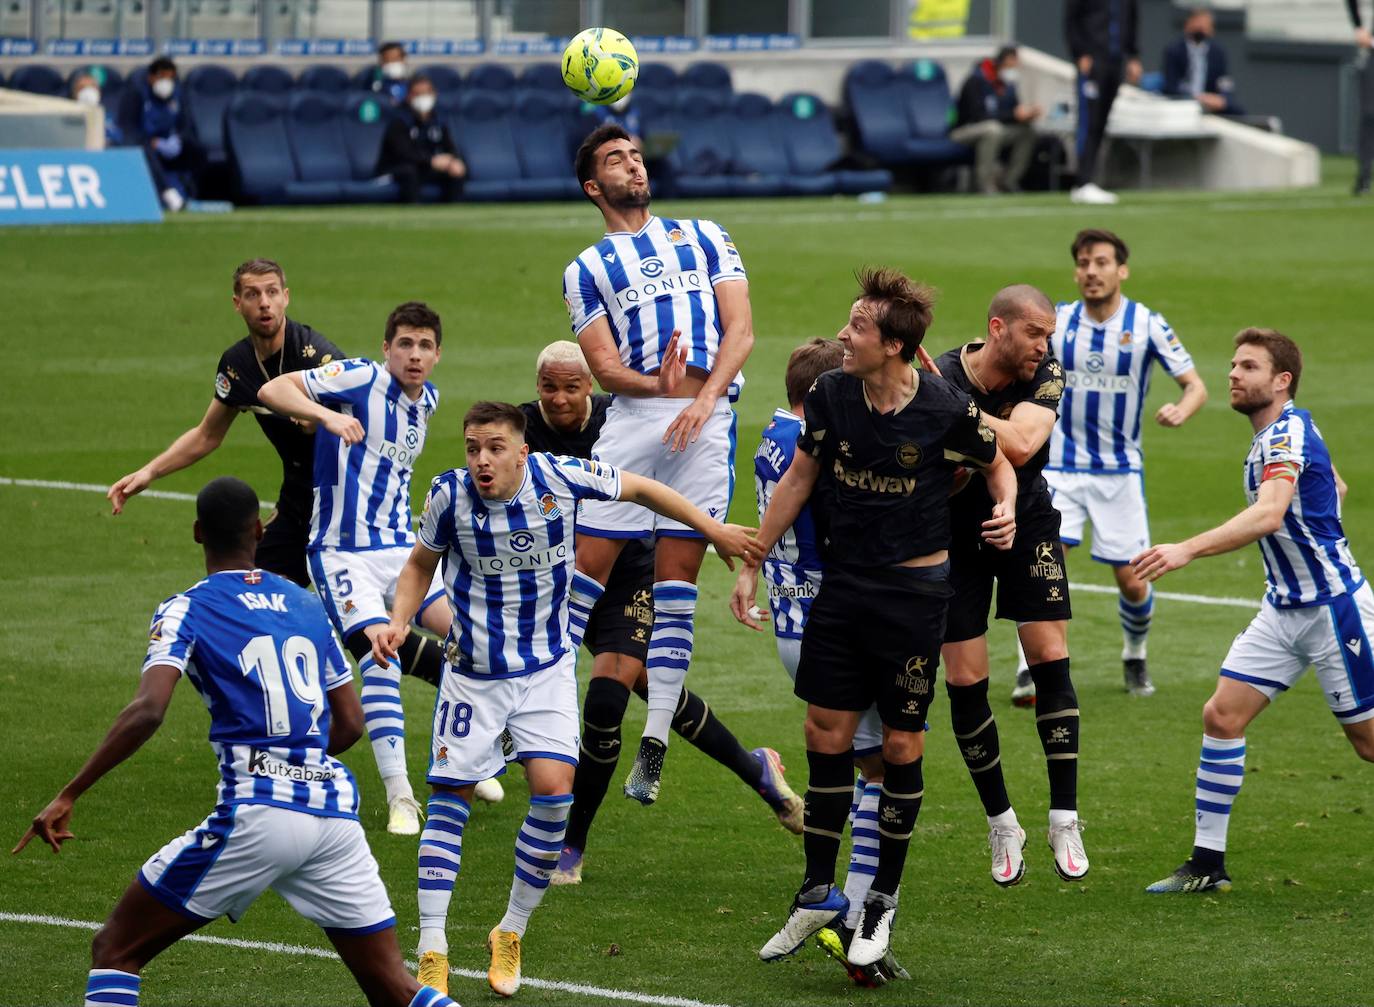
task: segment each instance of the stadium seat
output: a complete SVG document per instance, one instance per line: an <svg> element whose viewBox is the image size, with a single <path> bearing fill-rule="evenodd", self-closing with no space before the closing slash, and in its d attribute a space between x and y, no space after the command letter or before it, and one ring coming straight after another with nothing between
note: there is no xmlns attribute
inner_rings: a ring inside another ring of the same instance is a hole
<svg viewBox="0 0 1374 1007"><path fill-rule="evenodd" d="M224 121L227 108L238 89L238 82L232 71L220 65L202 64L190 70L182 82L187 114L195 134L205 151L208 165L225 165L228 157L226 146Z"/></svg>
<svg viewBox="0 0 1374 1007"><path fill-rule="evenodd" d="M280 96L241 90L233 97L225 114L225 138L237 190L242 200L264 204L287 202L287 189L296 179L295 167L290 148L286 124L285 101Z"/></svg>
<svg viewBox="0 0 1374 1007"><path fill-rule="evenodd" d="M909 160L916 163L956 163L972 161L972 148L948 139L953 104L946 75L941 65L930 60L922 59L914 62L906 71L906 108L912 133L907 142Z"/></svg>
<svg viewBox="0 0 1374 1007"><path fill-rule="evenodd" d="M469 90L481 90L508 93L513 92L516 86L516 75L507 67L501 64L483 63L473 67L464 83Z"/></svg>
<svg viewBox="0 0 1374 1007"><path fill-rule="evenodd" d="M463 97L457 114L449 117L448 123L456 144L468 168L468 174L464 189L464 200L481 201L497 201L511 198L515 192L514 182L520 178L521 168L513 134L510 127L511 97L509 93L469 90Z"/></svg>
<svg viewBox="0 0 1374 1007"><path fill-rule="evenodd" d="M243 75L240 86L244 90L279 95L284 95L293 89L294 82L289 72L282 67L270 64L251 66Z"/></svg>
<svg viewBox="0 0 1374 1007"><path fill-rule="evenodd" d="M375 64L368 64L361 68L352 75L350 83L351 88L359 90L372 90L372 86L374 79L374 75L377 68Z"/></svg>
<svg viewBox="0 0 1374 1007"><path fill-rule="evenodd" d="M512 128L521 168L521 179L515 180L514 195L529 199L548 199L575 198L581 193L567 151L570 143L568 135L569 123L565 104L560 97L537 91L529 91L520 95L516 102Z"/></svg>
<svg viewBox="0 0 1374 1007"><path fill-rule="evenodd" d="M517 86L518 90L552 93L562 95L565 91L560 65L556 63L534 63L525 67L519 76Z"/></svg>
<svg viewBox="0 0 1374 1007"><path fill-rule="evenodd" d="M726 116L732 146L730 176L732 194L744 196L774 196L789 191L789 164L775 116L773 102L759 94L746 93L735 96Z"/></svg>
<svg viewBox="0 0 1374 1007"><path fill-rule="evenodd" d="M843 155L831 112L817 96L805 93L792 93L782 97L777 104L775 114L790 168L789 191L798 193L822 191L852 194L869 191L887 191L894 181L891 173L883 169L863 170L845 170L837 167Z"/></svg>
<svg viewBox="0 0 1374 1007"><path fill-rule="evenodd" d="M371 170L363 180L356 180L342 124L343 97L327 92L297 91L290 95L287 105L287 130L296 171L296 180L285 187L288 201L296 203L349 202L378 202L396 199L396 186L384 182L373 182Z"/></svg>
<svg viewBox="0 0 1374 1007"><path fill-rule="evenodd" d="M375 175L387 122L388 109L384 102L370 92L352 92L344 98L340 119L341 126L353 181L371 180ZM395 198L397 192L392 182L393 190L389 198Z"/></svg>
<svg viewBox="0 0 1374 1007"><path fill-rule="evenodd" d="M67 91L63 76L53 67L42 64L27 64L17 68L11 75L8 85L10 89L47 96L66 97Z"/></svg>
<svg viewBox="0 0 1374 1007"><path fill-rule="evenodd" d="M642 63L639 68L635 89L636 94L646 91L666 92L671 94L679 85L679 77L677 71L671 65L660 63Z"/></svg>
<svg viewBox="0 0 1374 1007"><path fill-rule="evenodd" d="M955 163L966 161L972 156L970 149L947 139L949 112L951 105L947 81L937 64L924 60L899 73L881 61L869 60L855 64L845 76L845 94L856 124L861 148L884 163L894 165Z"/></svg>
<svg viewBox="0 0 1374 1007"><path fill-rule="evenodd" d="M447 96L455 98L461 93L463 86L463 79L459 69L447 64L430 64L419 68L418 73L429 78L441 99Z"/></svg>
<svg viewBox="0 0 1374 1007"><path fill-rule="evenodd" d="M345 92L351 88L351 80L349 74L338 66L327 64L309 66L298 75L296 85L300 90L336 93Z"/></svg>
<svg viewBox="0 0 1374 1007"><path fill-rule="evenodd" d="M111 92L119 92L124 84L124 75L117 69L101 64L92 64L79 67L67 75L64 88L64 93L70 93L70 87L76 77L85 74L95 77L104 94Z"/></svg>
<svg viewBox="0 0 1374 1007"><path fill-rule="evenodd" d="M668 158L674 193L685 196L708 197L727 196L733 191L728 175L732 153L725 110L727 100L725 96L711 92L683 90L677 94L673 116L679 142Z"/></svg>
<svg viewBox="0 0 1374 1007"><path fill-rule="evenodd" d="M703 61L689 65L683 72L680 79L680 87L688 89L711 92L727 97L733 92L733 86L728 68L719 62Z"/></svg>

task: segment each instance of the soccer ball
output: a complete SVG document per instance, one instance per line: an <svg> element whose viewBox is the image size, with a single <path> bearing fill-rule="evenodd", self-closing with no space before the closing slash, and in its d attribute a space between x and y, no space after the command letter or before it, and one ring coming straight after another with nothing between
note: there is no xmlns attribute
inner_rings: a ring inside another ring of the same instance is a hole
<svg viewBox="0 0 1374 1007"><path fill-rule="evenodd" d="M628 95L635 83L638 71L637 53L631 41L624 35L614 29L599 27L584 30L574 37L563 53L561 64L563 81L578 97L587 102L600 105L610 104Z"/></svg>

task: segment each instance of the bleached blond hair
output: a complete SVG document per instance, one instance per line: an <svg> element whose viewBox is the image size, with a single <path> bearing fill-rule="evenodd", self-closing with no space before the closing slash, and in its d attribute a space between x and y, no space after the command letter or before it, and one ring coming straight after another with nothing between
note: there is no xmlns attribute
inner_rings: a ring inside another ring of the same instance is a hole
<svg viewBox="0 0 1374 1007"><path fill-rule="evenodd" d="M548 364L577 366L585 375L591 375L589 366L579 345L571 340L558 340L546 346L538 356L536 364L536 377Z"/></svg>

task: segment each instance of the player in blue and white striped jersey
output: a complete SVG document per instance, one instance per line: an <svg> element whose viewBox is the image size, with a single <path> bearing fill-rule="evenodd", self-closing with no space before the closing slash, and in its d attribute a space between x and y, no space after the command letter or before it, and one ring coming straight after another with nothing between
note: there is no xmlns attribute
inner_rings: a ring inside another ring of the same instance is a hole
<svg viewBox="0 0 1374 1007"><path fill-rule="evenodd" d="M1183 390L1179 400L1160 406L1154 420L1166 429L1181 426L1203 405L1208 394L1191 358L1163 316L1121 294L1121 283L1129 277L1128 247L1111 231L1091 229L1078 232L1071 247L1080 299L1058 307L1051 351L1063 364L1065 383L1044 474L1062 517L1060 537L1066 549L1083 542L1086 524L1092 526L1091 558L1112 566L1119 591L1118 607L1123 636L1123 675L1128 692L1146 697L1155 691L1147 670L1147 641L1153 613L1153 592L1133 574L1129 561L1150 543L1144 490L1141 428L1153 363L1158 362ZM1033 701L1034 685L1020 672L1013 698L1020 706Z"/></svg>
<svg viewBox="0 0 1374 1007"><path fill-rule="evenodd" d="M607 233L570 263L563 275L563 290L574 333L601 388L615 396L593 453L596 459L665 482L713 517L726 515L733 490L736 419L731 405L743 380L740 371L754 344L746 272L730 235L713 221L664 219L651 214L649 184L641 153L623 127L607 123L586 136L575 158L578 183L602 214ZM648 716L635 763L625 783L625 795L648 805L656 801L667 742L693 649L697 583L706 543L691 528L625 503L591 501L578 525L578 561L572 596L575 626L582 626L601 595L625 540L657 536L653 595L655 618L648 655Z"/></svg>
<svg viewBox="0 0 1374 1007"><path fill-rule="evenodd" d="M501 733L507 731L525 768L531 794L530 811L516 839L514 879L505 917L491 930L489 982L495 992L510 997L520 985L520 940L556 866L566 828L579 749L576 663L578 644L569 628L569 590L575 562L575 532L580 504L592 500L624 500L648 508L696 530L725 558L746 554L760 560L762 552L749 530L714 521L670 487L601 462L529 452L524 440L526 417L517 406L479 401L463 419L468 468L447 471L433 480L415 547L399 579L391 623L375 638L374 655L379 661L393 659L440 563L454 621L446 645L448 662L435 709L429 781L433 789L419 855L420 981L447 976L446 922L474 785L505 770Z"/></svg>
<svg viewBox="0 0 1374 1007"><path fill-rule="evenodd" d="M404 717L400 696L400 661L378 664L371 657L373 636L387 624L397 577L415 541L410 507L410 477L425 442L428 424L438 402L438 392L428 379L441 354L442 329L440 317L421 302L405 302L390 313L382 346L384 365L365 359L337 360L315 369L278 376L260 390L260 399L277 412L319 425L315 440L314 497L309 555L312 578L342 640L359 663L363 679L362 699L374 756L386 790L389 812L388 831L412 836L419 833L419 809L406 771ZM447 606L440 604L443 586L436 577L419 616L421 624L442 637L452 622ZM442 663L437 647L429 646L417 654L415 674L438 683Z"/></svg>
<svg viewBox="0 0 1374 1007"><path fill-rule="evenodd" d="M1222 664L1216 688L1203 710L1204 734L1196 781L1195 834L1192 856L1173 874L1149 887L1149 892L1193 892L1232 887L1224 860L1231 807L1245 779L1246 727L1279 694L1293 686L1311 664L1329 706L1360 758L1374 762L1374 594L1350 552L1341 522L1341 502L1345 489L1310 413L1294 405L1303 359L1294 341L1272 330L1249 328L1237 333L1229 380L1231 408L1249 417L1255 433L1244 465L1244 490L1249 506L1225 523L1178 544L1157 545L1134 558L1135 573L1150 583L1196 558L1231 552L1253 542L1260 546L1268 586L1260 612L1233 642Z"/></svg>
<svg viewBox="0 0 1374 1007"><path fill-rule="evenodd" d="M221 777L214 810L200 825L168 843L144 864L93 941L85 1005L137 1007L143 968L161 951L224 914L237 921L269 886L325 931L372 1004L450 1007L452 1000L416 983L402 964L390 901L358 820L358 795L351 773L334 756L350 747L362 734L363 715L348 666L317 598L281 576L254 568L254 551L263 534L258 497L246 483L224 476L204 486L196 500L195 540L203 545L207 577L159 606L153 618L139 690L79 773L35 819L14 852L38 837L57 851L73 834L68 826L76 799L156 733L183 674L205 702Z"/></svg>

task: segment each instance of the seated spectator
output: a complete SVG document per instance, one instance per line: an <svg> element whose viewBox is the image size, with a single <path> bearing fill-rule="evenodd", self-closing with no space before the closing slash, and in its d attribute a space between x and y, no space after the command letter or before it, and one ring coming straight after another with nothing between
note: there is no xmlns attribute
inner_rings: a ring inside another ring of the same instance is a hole
<svg viewBox="0 0 1374 1007"><path fill-rule="evenodd" d="M71 84L71 98L81 104L98 108L102 107L102 95L100 85L93 74L83 71L74 77ZM105 141L107 147L122 145L122 133L112 115L102 108Z"/></svg>
<svg viewBox="0 0 1374 1007"><path fill-rule="evenodd" d="M1244 111L1235 99L1232 81L1228 74L1228 56L1222 45L1214 39L1215 25L1212 13L1204 8L1195 8L1189 14L1184 25L1184 34L1164 49L1162 93L1171 97L1196 99L1207 112L1226 115L1243 115Z"/></svg>
<svg viewBox="0 0 1374 1007"><path fill-rule="evenodd" d="M1005 46L994 57L977 64L961 89L958 101L956 126L949 134L951 140L975 147L975 174L980 192L989 193L1017 191L1030 162L1038 138L1032 123L1044 113L1039 105L1021 103L1018 92L1019 56L1015 46ZM1003 150L1010 150L1004 169L1001 158Z"/></svg>
<svg viewBox="0 0 1374 1007"><path fill-rule="evenodd" d="M125 146L142 146L154 182L167 209L173 212L179 211L196 192L196 178L204 162L203 150L194 138L182 101L176 65L166 56L156 58L149 64L145 77L126 86L117 123Z"/></svg>
<svg viewBox="0 0 1374 1007"><path fill-rule="evenodd" d="M407 101L409 73L404 46L398 42L383 42L378 49L378 64L373 70L368 87L374 92L389 99L393 106L401 106Z"/></svg>
<svg viewBox="0 0 1374 1007"><path fill-rule="evenodd" d="M410 80L406 104L396 111L388 123L380 151L377 174L390 174L399 186L401 202L418 202L422 184L438 184L444 202L454 201L461 193L467 166L458 155L455 143L447 126L433 116L437 95L433 83L424 75L417 75Z"/></svg>

